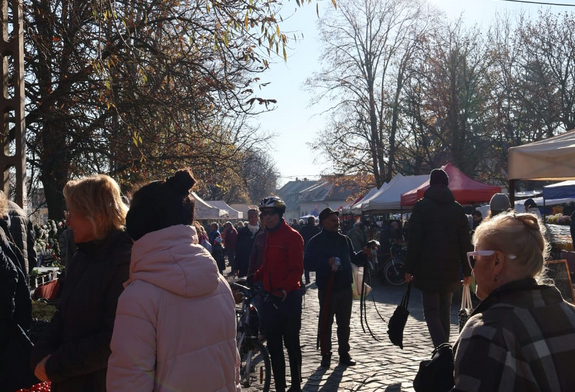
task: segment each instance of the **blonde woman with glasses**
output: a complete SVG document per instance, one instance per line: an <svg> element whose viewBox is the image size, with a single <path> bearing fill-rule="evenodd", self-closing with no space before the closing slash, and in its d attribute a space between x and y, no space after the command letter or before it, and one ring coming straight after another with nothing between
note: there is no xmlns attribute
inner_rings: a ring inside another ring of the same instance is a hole
<svg viewBox="0 0 575 392"><path fill-rule="evenodd" d="M473 236L474 252L468 252L468 259L477 283L477 296L482 301L474 311L461 333L455 347L455 391L491 392L495 391L516 392L543 391L572 391L575 385L575 373L571 367L575 358L575 307L563 300L558 290L553 286L539 283L548 249L544 234L544 228L534 214L506 212L496 216L478 226Z"/></svg>

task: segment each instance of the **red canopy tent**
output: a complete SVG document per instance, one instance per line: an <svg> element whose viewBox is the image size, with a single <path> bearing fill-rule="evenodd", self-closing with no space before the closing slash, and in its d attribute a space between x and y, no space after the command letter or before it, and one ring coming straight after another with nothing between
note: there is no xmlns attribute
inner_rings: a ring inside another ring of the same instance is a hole
<svg viewBox="0 0 575 392"><path fill-rule="evenodd" d="M456 201L463 205L474 204L482 202L489 202L494 193L501 193L501 187L484 184L474 180L466 175L449 163L441 167L449 175L449 188L452 192ZM429 180L418 187L402 194L401 197L401 206L413 206L419 199L423 197L425 192L429 187Z"/></svg>

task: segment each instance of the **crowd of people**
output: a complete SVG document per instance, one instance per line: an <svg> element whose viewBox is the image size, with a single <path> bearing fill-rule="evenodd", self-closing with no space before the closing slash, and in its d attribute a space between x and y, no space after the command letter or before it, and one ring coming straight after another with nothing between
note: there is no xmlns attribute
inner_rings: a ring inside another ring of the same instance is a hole
<svg viewBox="0 0 575 392"><path fill-rule="evenodd" d="M338 364L356 366L349 343L352 308L352 264L363 266L375 252L369 241L379 238L382 250L395 241L407 241L406 279L421 291L424 315L434 347L450 341L450 312L453 293L475 277L479 303L455 343L454 391L568 391L575 383L575 376L567 367L575 356L575 306L564 301L557 289L541 280L548 251L543 225L535 214L513 212L506 194L494 194L487 217L475 213L468 217L449 189L449 177L441 168L430 172L430 187L413 208L408 224L391 221L374 230L357 223L343 230L338 211L327 208L305 222L284 220L286 204L276 196L267 197L248 212L248 220L238 225L211 223L206 229L194 217L193 174L187 167L164 180L150 182L137 190L129 201L122 197L118 184L106 174L69 181L63 189L67 207L66 221L76 247L66 267L66 279L55 315L30 355L31 369L38 381L51 380L52 391L240 391L239 354L236 345L236 316L234 296L222 272L229 266L234 276L245 277L248 285L259 285L267 295L254 299L259 312L260 339L268 344L276 392L302 391L302 355L300 341L303 293L313 270L318 291L319 311L318 317L319 367L330 368L332 360L332 326L336 319ZM24 253L28 223L19 212L9 216L7 198L0 193L0 301L0 353L4 355L13 324L25 331L31 326L30 299L25 282L31 252ZM290 379L286 375L286 350Z"/></svg>

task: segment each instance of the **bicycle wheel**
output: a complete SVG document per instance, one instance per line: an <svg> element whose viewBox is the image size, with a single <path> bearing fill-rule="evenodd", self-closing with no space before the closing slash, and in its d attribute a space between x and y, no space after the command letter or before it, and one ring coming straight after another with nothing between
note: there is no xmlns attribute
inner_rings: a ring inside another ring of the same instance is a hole
<svg viewBox="0 0 575 392"><path fill-rule="evenodd" d="M268 392L270 388L271 376L271 365L268 352L264 345L257 339L250 339L245 341L243 349L241 351L241 361L240 374L242 391L248 391L252 392L259 391Z"/></svg>
<svg viewBox="0 0 575 392"><path fill-rule="evenodd" d="M392 285L402 285L405 281L405 266L403 262L399 261L389 262L384 268L384 276L387 282Z"/></svg>

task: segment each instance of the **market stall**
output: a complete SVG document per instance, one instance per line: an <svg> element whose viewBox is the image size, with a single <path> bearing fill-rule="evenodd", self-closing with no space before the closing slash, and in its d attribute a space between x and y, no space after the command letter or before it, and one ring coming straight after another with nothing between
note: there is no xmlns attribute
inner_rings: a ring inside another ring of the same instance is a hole
<svg viewBox="0 0 575 392"><path fill-rule="evenodd" d="M377 193L378 189L377 187L373 187L369 192L358 201L351 205L349 209L349 211L343 211L349 213L350 213L354 215L361 215L362 213L362 204L365 202L369 201L372 197L374 195ZM388 184L384 182L381 188L386 186Z"/></svg>
<svg viewBox="0 0 575 392"><path fill-rule="evenodd" d="M386 186L379 189L369 201L362 203L362 211L372 214L384 212L399 211L401 210L401 195L406 192L419 186L428 180L429 175L404 176L398 173Z"/></svg>
<svg viewBox="0 0 575 392"><path fill-rule="evenodd" d="M449 163L441 167L449 176L449 183L448 187L454 195L456 201L463 205L469 205L478 204L484 202L489 202L493 194L501 192L501 187L488 185L474 180L469 177ZM413 206L417 201L423 197L425 192L429 187L429 179L419 186L406 192L401 195L401 206Z"/></svg>
<svg viewBox="0 0 575 392"><path fill-rule="evenodd" d="M213 206L206 202L201 198L194 192L192 192L192 196L194 197L195 201L195 219L200 220L204 219L207 220L211 220L224 219L228 212Z"/></svg>
<svg viewBox="0 0 575 392"><path fill-rule="evenodd" d="M550 181L575 180L575 130L570 130L560 135L532 143L509 148L508 153L508 172L510 200L514 203L515 193L515 183L519 180L537 180ZM573 255L564 253L573 249L572 239L567 225L546 224L553 252L553 257L566 260L568 265L571 259L575 259ZM563 189L559 185L558 189L548 188L547 195L552 199L558 199L558 195L562 191L570 192L571 186L564 183Z"/></svg>
<svg viewBox="0 0 575 392"><path fill-rule="evenodd" d="M575 130L571 130L560 135L524 145L508 148L508 173L510 198L513 203L515 184L517 180L545 180L550 181L575 180Z"/></svg>
<svg viewBox="0 0 575 392"><path fill-rule="evenodd" d="M234 220L239 219L243 219L243 213L233 208L223 201L219 200L217 201L206 201L208 204L218 208L222 211L222 210L227 212L227 219L232 219Z"/></svg>

